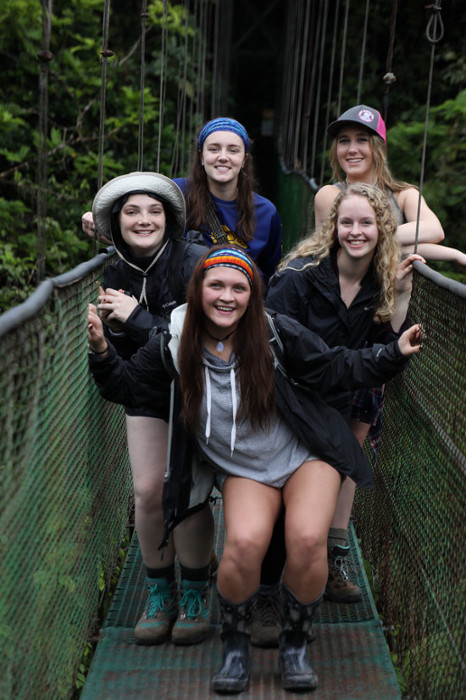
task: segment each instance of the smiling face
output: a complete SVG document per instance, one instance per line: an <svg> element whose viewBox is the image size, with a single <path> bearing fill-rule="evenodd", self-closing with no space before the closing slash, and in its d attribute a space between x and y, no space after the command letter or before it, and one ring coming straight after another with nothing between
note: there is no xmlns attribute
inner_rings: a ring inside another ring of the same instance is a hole
<svg viewBox="0 0 466 700"><path fill-rule="evenodd" d="M201 155L201 161L207 176L208 181L221 185L226 184L236 184L241 170L247 157L244 144L239 135L229 131L216 131L209 135L203 143Z"/></svg>
<svg viewBox="0 0 466 700"><path fill-rule="evenodd" d="M374 184L376 179L373 156L370 141L370 135L367 130L356 127L346 126L338 134L336 138L336 154L339 165L346 175L348 183L358 182L365 182L369 184Z"/></svg>
<svg viewBox="0 0 466 700"><path fill-rule="evenodd" d="M206 327L212 335L221 337L235 329L248 307L251 294L251 289L246 275L239 270L227 267L216 267L205 270L202 285L202 308L205 318Z"/></svg>
<svg viewBox="0 0 466 700"><path fill-rule="evenodd" d="M123 206L119 216L119 223L122 237L133 255L137 257L148 257L152 255L159 249L164 237L166 226L166 216L162 203L146 194L135 194L130 196Z"/></svg>
<svg viewBox="0 0 466 700"><path fill-rule="evenodd" d="M370 262L374 256L379 237L375 211L369 202L364 196L352 195L342 200L338 209L337 228L337 236L341 247L340 254L349 260Z"/></svg>

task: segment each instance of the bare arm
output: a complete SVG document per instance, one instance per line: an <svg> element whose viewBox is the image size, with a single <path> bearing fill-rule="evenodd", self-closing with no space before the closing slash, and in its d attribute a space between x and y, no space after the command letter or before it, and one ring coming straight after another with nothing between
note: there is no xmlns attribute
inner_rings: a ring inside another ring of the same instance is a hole
<svg viewBox="0 0 466 700"><path fill-rule="evenodd" d="M334 185L324 185L315 195L314 201L315 215L315 225L316 229L320 227L328 215L332 205L340 190Z"/></svg>
<svg viewBox="0 0 466 700"><path fill-rule="evenodd" d="M83 214L82 219L82 230L91 238L96 238L97 236L96 229L94 224L92 212L88 211ZM112 241L105 236L101 235L100 238L101 241L109 245L113 245Z"/></svg>
<svg viewBox="0 0 466 700"><path fill-rule="evenodd" d="M397 201L408 223L400 225L397 230L399 240L404 252L411 252L411 250L405 250L405 246L414 246L416 235L416 226L419 197L418 191L414 188L409 188L397 194ZM419 217L419 224L418 243L431 243L435 244L441 242L444 238L444 232L441 224L437 216L428 206L422 196Z"/></svg>
<svg viewBox="0 0 466 700"><path fill-rule="evenodd" d="M412 290L413 264L414 259L425 263L424 258L419 255L411 254L399 264L397 271L395 286L395 312L390 322L394 331L398 333L406 318Z"/></svg>
<svg viewBox="0 0 466 700"><path fill-rule="evenodd" d="M421 243L417 248L417 252L427 260L453 262L466 267L466 254L457 249L442 245L430 243ZM403 246L403 252L409 252L414 251L414 245L412 246Z"/></svg>

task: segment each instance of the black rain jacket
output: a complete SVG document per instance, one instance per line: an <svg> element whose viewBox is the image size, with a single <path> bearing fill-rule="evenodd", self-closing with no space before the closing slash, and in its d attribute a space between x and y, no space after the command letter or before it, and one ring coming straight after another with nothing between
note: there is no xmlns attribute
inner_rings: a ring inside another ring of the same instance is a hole
<svg viewBox="0 0 466 700"><path fill-rule="evenodd" d="M370 465L348 425L339 412L328 404L321 395L334 386L349 390L365 386L370 387L384 382L404 369L408 361L400 352L397 342L356 350L341 347L329 348L320 337L294 320L281 314L272 313L273 321L283 348L275 373L277 407L292 428L312 453L333 466L343 476L350 476L359 486L373 488ZM166 535L197 505L190 497L190 491L195 481L196 447L179 419L180 397L179 379L168 348L169 334L163 333L153 337L129 362L123 362L110 344L108 357L90 354L90 367L101 394L108 400L126 405L152 405L166 400L171 389L170 436L164 491L164 508Z"/></svg>

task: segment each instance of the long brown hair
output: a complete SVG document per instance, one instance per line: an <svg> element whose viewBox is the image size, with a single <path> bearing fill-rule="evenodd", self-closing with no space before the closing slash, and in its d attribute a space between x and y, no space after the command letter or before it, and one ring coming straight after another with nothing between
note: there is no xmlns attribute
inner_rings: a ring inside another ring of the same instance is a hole
<svg viewBox="0 0 466 700"><path fill-rule="evenodd" d="M380 295L374 315L374 321L380 323L388 322L395 312L395 288L396 272L401 256L401 251L397 235L397 220L386 194L377 187L363 183L355 183L346 187L339 192L332 205L329 213L322 225L317 231L304 239L286 256L282 267L293 268L292 262L295 258L312 257L311 261L300 270L316 266L329 255L331 248L338 243L338 212L341 202L351 196L358 195L366 198L375 212L376 223L378 231L378 240L372 263L377 281L380 287Z"/></svg>
<svg viewBox="0 0 466 700"><path fill-rule="evenodd" d="M197 146L197 136L191 171L189 177L189 187L186 201L188 214L187 223L188 228L198 230L207 225L207 212L211 199L207 177L201 159L201 152ZM238 177L236 204L239 215L239 221L235 232L236 236L246 242L250 241L254 238L256 222L253 201L253 193L256 186L252 156L249 150L243 167L240 171ZM252 142L250 140L250 149Z"/></svg>
<svg viewBox="0 0 466 700"><path fill-rule="evenodd" d="M239 323L233 338L233 347L240 371L240 405L238 415L240 419L249 420L254 426L267 427L275 409L273 360L269 342L268 329L264 311L262 282L260 274L252 260L253 276L249 305ZM187 310L180 342L179 356L180 382L183 399L182 419L192 432L197 423L204 390L204 379L202 355L202 330L204 319L204 313L202 307L202 285L204 277L204 261L213 251L221 249L226 246L213 246L200 259L192 275L187 291Z"/></svg>
<svg viewBox="0 0 466 700"><path fill-rule="evenodd" d="M373 158L376 181L379 188L385 191L390 190L395 193L415 186L403 181L396 180L392 174L388 164L387 148L385 142L376 134L368 130L364 129L369 138L369 143ZM338 133L332 144L330 151L329 158L332 169L333 178L337 181L342 182L346 182L346 175L339 166L337 155L337 149Z"/></svg>

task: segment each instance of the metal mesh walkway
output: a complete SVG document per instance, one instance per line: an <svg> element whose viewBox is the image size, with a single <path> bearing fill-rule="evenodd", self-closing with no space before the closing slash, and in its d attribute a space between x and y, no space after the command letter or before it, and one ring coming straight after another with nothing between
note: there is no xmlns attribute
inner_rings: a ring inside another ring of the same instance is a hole
<svg viewBox="0 0 466 700"><path fill-rule="evenodd" d="M220 697L210 692L210 678L221 662L220 620L214 585L210 588L213 634L205 643L188 647L177 647L169 642L151 647L138 646L134 641L133 629L144 606L146 595L144 569L136 536L132 544L110 611L107 617L86 684L81 696L82 700L97 700L125 698L168 700L194 700ZM309 655L313 667L319 675L319 687L315 692L304 694L316 700L332 699L357 700L392 700L401 697L398 684L362 564L359 548L351 529L351 542L355 572L354 580L363 588L363 598L361 603L346 605L325 602L321 605L316 626L317 638L309 647ZM277 649L266 650L251 647L251 679L248 689L239 697L269 700L273 698L282 699L293 697L281 688L277 662ZM213 507L216 524L216 551L221 554L224 533L221 501L218 497Z"/></svg>

